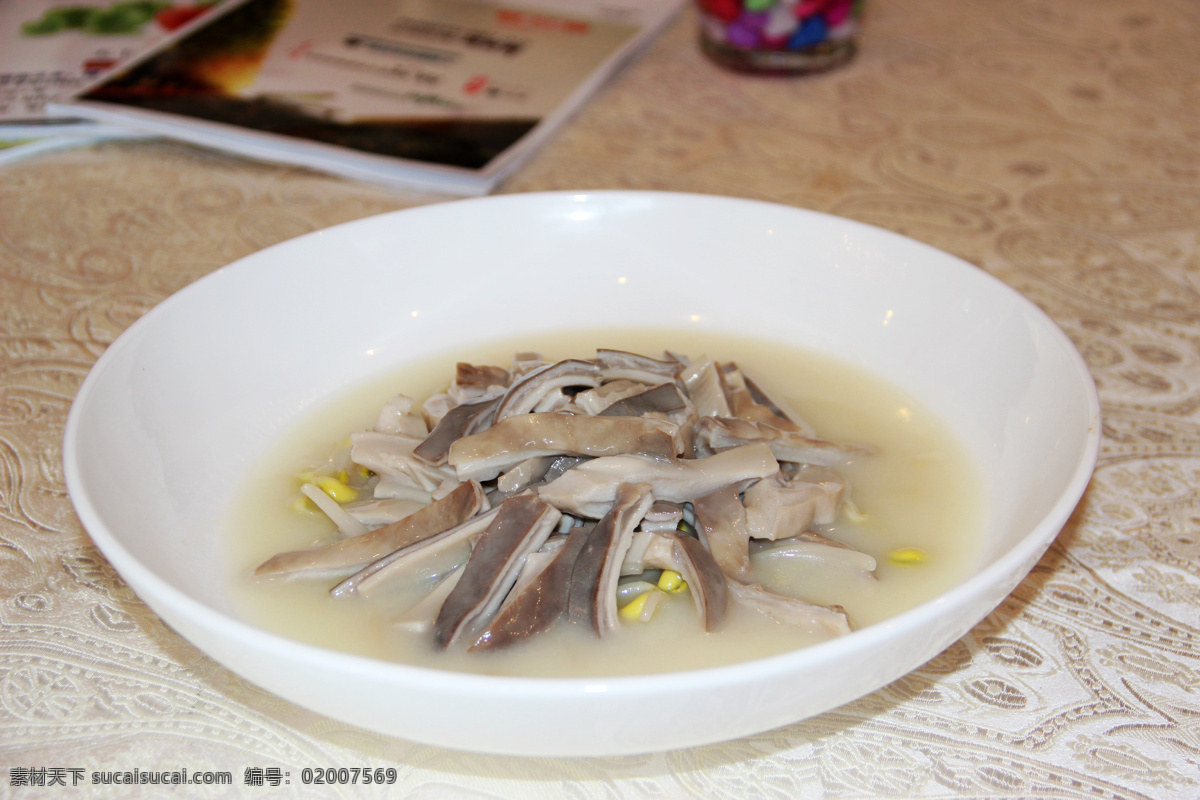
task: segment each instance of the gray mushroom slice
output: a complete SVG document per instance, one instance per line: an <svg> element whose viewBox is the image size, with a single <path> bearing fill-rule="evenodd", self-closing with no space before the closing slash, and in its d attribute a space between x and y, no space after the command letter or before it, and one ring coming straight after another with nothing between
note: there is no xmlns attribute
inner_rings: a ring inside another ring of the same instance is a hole
<svg viewBox="0 0 1200 800"><path fill-rule="evenodd" d="M512 415L530 413L549 392L572 386L598 386L602 380L601 369L595 361L568 359L538 368L515 380L504 395L496 409L493 422L498 422Z"/></svg>
<svg viewBox="0 0 1200 800"><path fill-rule="evenodd" d="M445 649L470 629L486 625L497 610L515 581L523 561L527 555L539 549L556 527L560 517L559 512L530 493L509 498L501 504L497 515L475 544L458 585L448 595L434 623L434 643Z"/></svg>
<svg viewBox="0 0 1200 800"><path fill-rule="evenodd" d="M688 402L674 381L658 385L636 394L617 401L600 412L598 416L628 416L639 417L648 413L656 413L667 414L688 408Z"/></svg>
<svg viewBox="0 0 1200 800"><path fill-rule="evenodd" d="M624 560L632 539L633 531L654 501L649 485L622 483L617 487L615 499L609 512L598 522L586 541L576 560L571 579L567 614L571 622L587 626L600 637L608 636L618 626L618 612L616 600L616 589Z"/></svg>
<svg viewBox="0 0 1200 800"><path fill-rule="evenodd" d="M696 538L681 534L664 534L673 538L680 572L684 578L706 631L714 631L727 614L731 585L709 551Z"/></svg>
<svg viewBox="0 0 1200 800"><path fill-rule="evenodd" d="M256 576L282 576L303 575L315 577L344 577L357 571L363 566L395 550L453 527L474 516L486 507L486 496L477 481L464 484L445 497L396 522L363 534L322 546L277 554L255 569Z"/></svg>
<svg viewBox="0 0 1200 800"><path fill-rule="evenodd" d="M451 446L447 460L461 479L488 480L527 459L539 456L570 455L596 457L628 453L635 453L656 457L670 458L676 454L675 426L660 420L629 417L601 417L549 412L517 415L497 421L484 431L458 440Z"/></svg>
<svg viewBox="0 0 1200 800"><path fill-rule="evenodd" d="M523 588L514 587L512 600L506 602L497 615L468 649L473 651L506 647L551 629L567 612L572 573L577 559L592 530L592 526L579 526L572 529L565 542L553 555L551 562Z"/></svg>
<svg viewBox="0 0 1200 800"><path fill-rule="evenodd" d="M485 531L499 511L499 506L473 516L457 525L426 538L404 545L372 562L330 589L330 594L336 597L344 597L354 594L368 596L395 578L415 572L421 564L445 555L479 537Z"/></svg>
<svg viewBox="0 0 1200 800"><path fill-rule="evenodd" d="M809 633L833 637L850 633L852 629L845 611L841 607L817 605L795 598L771 592L757 584L742 584L734 582L729 584L729 593L733 600L743 606L767 615L779 622L797 627Z"/></svg>
<svg viewBox="0 0 1200 800"><path fill-rule="evenodd" d="M720 570L729 578L744 583L751 582L753 578L749 555L750 531L747 524L746 513L735 487L728 487L717 492L693 500L697 530L701 540L711 553Z"/></svg>
<svg viewBox="0 0 1200 800"><path fill-rule="evenodd" d="M492 414L502 398L501 394L457 405L450 409L441 419L430 433L413 451L414 455L427 463L434 465L445 464L452 445L460 438L473 433L487 426L491 419Z"/></svg>
<svg viewBox="0 0 1200 800"><path fill-rule="evenodd" d="M798 432L780 430L772 426L731 417L701 417L696 426L696 439L716 453L755 442L767 443L778 460L823 466L837 465L872 453L871 448L810 438Z"/></svg>
<svg viewBox="0 0 1200 800"><path fill-rule="evenodd" d="M738 485L739 489L756 480L777 473L779 466L767 445L759 443L733 449L702 459L657 459L635 455L610 456L592 459L582 463L537 490L541 497L564 512L595 519L604 515L615 498L618 485L622 483L649 483L656 498L674 502L690 501L730 485Z"/></svg>

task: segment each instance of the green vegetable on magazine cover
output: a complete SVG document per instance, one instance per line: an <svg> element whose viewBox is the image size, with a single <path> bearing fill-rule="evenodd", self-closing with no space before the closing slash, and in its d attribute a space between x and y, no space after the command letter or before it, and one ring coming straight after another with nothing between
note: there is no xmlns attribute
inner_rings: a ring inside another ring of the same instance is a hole
<svg viewBox="0 0 1200 800"><path fill-rule="evenodd" d="M48 9L41 17L24 22L20 29L25 36L44 36L72 30L101 35L121 35L139 32L144 25L152 21L167 31L175 29L205 12L213 2L200 2L178 6L162 0L123 0L107 5L70 5Z"/></svg>

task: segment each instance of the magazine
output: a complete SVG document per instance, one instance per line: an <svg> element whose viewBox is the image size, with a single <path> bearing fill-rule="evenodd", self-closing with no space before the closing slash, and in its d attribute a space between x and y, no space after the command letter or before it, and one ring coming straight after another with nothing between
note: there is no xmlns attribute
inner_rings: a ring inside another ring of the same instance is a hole
<svg viewBox="0 0 1200 800"><path fill-rule="evenodd" d="M35 138L64 132L75 134L92 125L81 119L61 119L47 113L46 103L65 98L105 72L132 59L211 10L216 0L169 2L162 0L0 0L0 138Z"/></svg>
<svg viewBox="0 0 1200 800"><path fill-rule="evenodd" d="M263 159L291 163L367 181L463 195L485 194L509 174L630 56L666 24L686 0L522 0L521 4L484 0L228 0L192 27L51 107L56 112L129 127Z"/></svg>

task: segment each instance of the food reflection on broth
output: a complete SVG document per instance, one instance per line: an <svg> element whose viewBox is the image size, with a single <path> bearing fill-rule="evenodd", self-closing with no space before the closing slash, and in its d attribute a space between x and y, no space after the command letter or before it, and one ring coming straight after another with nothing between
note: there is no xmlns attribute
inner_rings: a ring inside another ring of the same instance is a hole
<svg viewBox="0 0 1200 800"><path fill-rule="evenodd" d="M497 345L443 358L358 393L312 420L258 471L258 484L237 509L234 590L247 619L294 638L370 656L438 668L513 675L613 675L699 668L779 653L846 634L932 598L969 575L981 537L982 498L975 468L948 430L900 390L849 366L778 344L693 332L584 332L553 338L554 354ZM339 433L351 438L339 446L320 445Z"/></svg>

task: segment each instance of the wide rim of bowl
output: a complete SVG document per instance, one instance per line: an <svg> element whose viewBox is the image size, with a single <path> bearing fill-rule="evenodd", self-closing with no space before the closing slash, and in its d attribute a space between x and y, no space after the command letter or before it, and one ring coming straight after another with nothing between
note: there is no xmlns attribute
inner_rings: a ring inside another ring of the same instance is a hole
<svg viewBox="0 0 1200 800"><path fill-rule="evenodd" d="M1100 438L1100 403L1093 378L1081 354L1052 318L1020 293L991 274L951 254L892 231L818 211L745 198L677 192L602 190L574 190L510 194L443 202L365 217L298 236L235 260L170 295L124 330L96 361L73 400L66 423L63 441L64 474L68 493L84 529L125 580L140 593L145 592L154 611L158 600L168 602L209 630L218 630L242 644L268 648L309 663L336 666L353 674L471 694L535 695L546 698L590 694L602 683L606 692L637 696L654 693L669 684L675 689L708 689L790 673L805 663L839 659L856 651L870 650L902 630L934 624L943 609L999 592L1006 596L1020 583L1065 525L1088 485L1098 457ZM1081 453L1058 501L1028 533L1003 555L951 589L893 617L844 636L795 651L727 665L649 674L583 678L555 678L484 675L414 666L345 653L289 639L207 606L164 580L119 542L94 507L77 459L80 417L109 363L179 303L215 281L230 280L282 249L302 247L308 239L375 225L395 215L439 214L464 204L618 202L631 198L657 203L704 202L759 205L805 217L816 217L863 231L873 237L902 242L936 258L974 272L976 278L1016 300L1026 315L1037 321L1070 361L1084 396L1090 421ZM991 605L957 635L961 636L995 607Z"/></svg>

